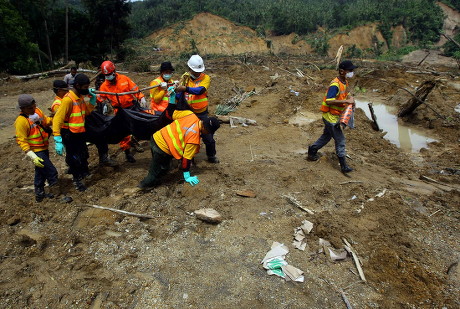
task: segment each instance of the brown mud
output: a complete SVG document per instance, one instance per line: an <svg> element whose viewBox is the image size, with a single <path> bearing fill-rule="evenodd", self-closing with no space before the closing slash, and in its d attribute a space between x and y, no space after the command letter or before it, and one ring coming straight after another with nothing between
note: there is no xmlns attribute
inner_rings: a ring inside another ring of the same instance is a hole
<svg viewBox="0 0 460 309"><path fill-rule="evenodd" d="M437 79L439 84L428 97L427 105L420 106L412 116L402 121L410 127L422 130L438 141L417 153L406 153L386 140L383 133L372 130L370 121L359 108L355 115L356 129L346 131L349 164L356 170L346 176L340 172L332 141L322 151L323 155L318 162L306 162L306 147L320 136L323 126L318 108L326 87L337 71L331 69L316 70L311 61L298 57L248 57L243 64L237 57L206 59L207 72L211 77L210 110L235 95L233 88L257 91L230 114L256 120L258 125L232 128L224 123L215 136L220 164L206 163L203 148L191 170L201 181L195 188L183 183L180 171L173 169L160 186L149 192L139 192L135 187L147 172L151 152L137 153L135 164L126 163L122 155L115 158L121 165L117 168L98 168L96 147L90 146L90 168L92 173L86 193L74 191L62 157L56 156L51 144L51 156L60 173L61 196L36 203L33 194L33 165L21 152L14 140L12 125L17 113L14 107L19 93L31 93L45 110L52 103L51 78L21 82L7 81L0 86L1 123L0 250L0 308L344 308L341 289L355 308L456 308L460 306L459 260L460 116L454 109L460 102L458 77L447 68L435 68L446 73L439 76L407 73L410 69L397 64L356 61L361 66L351 84L357 98L363 101L380 101L399 109L411 96L400 87L413 91L426 79ZM284 243L291 249L285 260L305 272L305 283L286 282L281 278L267 275L260 263L273 241ZM349 240L360 257L367 282L360 282L352 258L335 263L319 252L319 237L329 240L336 248L343 247L342 237ZM305 218L314 223L314 229L307 238L307 250L300 251L291 246L293 231ZM207 207L217 209L225 219L219 225L209 225L196 219L192 211ZM153 215L155 219L141 219L85 206L93 204ZM156 75L128 74L140 87L145 87ZM282 195L291 195L316 214L310 215L289 203ZM237 197L236 190L251 189L258 195L254 198ZM423 174L445 185L419 180ZM62 195L72 196L74 202L62 203ZM110 145L110 154L116 153L118 145ZM297 67L306 77L294 76ZM295 124L294 117L309 120Z"/></svg>

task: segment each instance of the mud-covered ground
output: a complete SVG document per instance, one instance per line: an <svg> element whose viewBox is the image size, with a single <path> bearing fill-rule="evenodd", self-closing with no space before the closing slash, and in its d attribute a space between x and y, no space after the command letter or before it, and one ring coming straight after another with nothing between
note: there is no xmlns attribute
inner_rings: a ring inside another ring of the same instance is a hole
<svg viewBox="0 0 460 309"><path fill-rule="evenodd" d="M33 194L33 164L21 152L14 140L12 125L17 113L14 107L19 93L31 93L45 110L51 104L53 96L50 86L54 77L24 82L9 80L0 85L1 126L0 247L0 308L345 308L342 291L354 308L460 308L459 230L460 180L459 113L454 110L460 101L458 73L434 67L441 75L407 73L411 68L389 63L359 62L360 68L351 84L359 100L381 102L398 108L409 99L411 92L425 80L436 79L438 84L428 97L428 106L422 104L406 122L409 127L422 131L438 141L416 153L404 152L384 138L384 133L372 130L370 121L360 109L356 110L354 130L346 130L349 164L356 170L346 176L340 172L332 141L322 151L323 155L318 162L306 162L306 149L322 132L323 126L318 108L325 89L336 72L322 63L299 58L254 58L221 58L206 60L207 72L212 78L210 93L211 111L235 95L234 88L257 92L242 103L232 115L257 120L257 125L231 127L224 123L215 136L220 165L205 162L204 145L191 172L202 180L196 188L184 183L178 169L172 170L160 186L149 192L140 192L135 188L147 172L151 152L137 153L135 164L125 163L123 155L113 158L121 164L118 168L97 167L97 150L90 145L90 166L92 175L83 194L74 190L63 160L51 150L52 158L60 173L61 196L37 204ZM293 283L267 274L260 263L274 241L286 244L291 249L285 260L304 271L305 283ZM351 257L334 263L320 251L319 238L329 240L337 248L343 248L342 237L350 241L361 260L366 282L361 281ZM304 252L292 247L293 233L305 218L314 223ZM222 223L213 226L197 219L192 212L203 207L214 208L224 216ZM154 216L154 219L141 219L89 207L90 203ZM144 88L156 76L152 74L127 74ZM310 215L289 203L283 195L290 195L315 214ZM239 197L236 192L245 189L256 191L256 198ZM73 197L71 204L61 201L64 194ZM434 179L437 183L420 180L421 175ZM111 144L110 153L116 154L118 146ZM296 69L302 70L305 77L295 76Z"/></svg>

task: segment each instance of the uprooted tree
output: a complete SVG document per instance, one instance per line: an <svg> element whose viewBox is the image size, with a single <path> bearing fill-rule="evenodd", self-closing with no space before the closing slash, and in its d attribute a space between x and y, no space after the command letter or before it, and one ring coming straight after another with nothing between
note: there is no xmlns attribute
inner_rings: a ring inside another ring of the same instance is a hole
<svg viewBox="0 0 460 309"><path fill-rule="evenodd" d="M426 98L428 95L436 85L436 81L432 80L428 80L428 81L423 82L421 86L417 89L416 93L404 104L398 114L398 117L404 117L409 115L419 106L424 103Z"/></svg>

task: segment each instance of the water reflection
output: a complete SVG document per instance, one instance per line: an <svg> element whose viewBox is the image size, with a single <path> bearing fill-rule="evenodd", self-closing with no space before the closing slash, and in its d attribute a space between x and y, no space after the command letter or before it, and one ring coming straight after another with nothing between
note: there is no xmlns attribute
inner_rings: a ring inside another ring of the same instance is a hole
<svg viewBox="0 0 460 309"><path fill-rule="evenodd" d="M427 148L428 143L436 141L436 140L426 136L419 130L407 127L399 122L397 116L395 115L396 111L393 108L380 103L372 103L374 112L377 117L377 121L380 128L387 133L384 138L406 151L418 152L422 148ZM356 100L356 104L357 108L361 108L370 120L371 116L368 105L368 102L360 101Z"/></svg>

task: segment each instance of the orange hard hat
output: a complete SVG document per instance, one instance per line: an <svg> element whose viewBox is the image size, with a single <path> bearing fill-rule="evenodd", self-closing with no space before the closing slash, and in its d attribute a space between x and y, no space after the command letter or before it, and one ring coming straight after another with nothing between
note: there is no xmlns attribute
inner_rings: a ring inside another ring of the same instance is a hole
<svg viewBox="0 0 460 309"><path fill-rule="evenodd" d="M114 72L115 70L115 66L113 62L109 61L104 61L101 65L101 70L104 75L110 74Z"/></svg>

